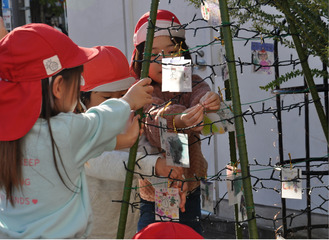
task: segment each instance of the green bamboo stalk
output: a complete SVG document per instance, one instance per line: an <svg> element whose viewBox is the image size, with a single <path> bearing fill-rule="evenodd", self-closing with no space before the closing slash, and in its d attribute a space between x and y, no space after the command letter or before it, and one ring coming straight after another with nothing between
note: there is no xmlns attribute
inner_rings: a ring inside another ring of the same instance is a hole
<svg viewBox="0 0 329 240"><path fill-rule="evenodd" d="M121 207L120 215L117 234L117 239L123 239L125 234L126 223L130 198L132 184L133 178L133 173L135 165L139 139L137 139L135 143L131 148L129 154L129 158L127 166L128 170L126 174L125 185L124 183L123 201ZM159 0L152 0L150 10L150 20L147 32L144 53L141 74L141 79L148 77L150 61L152 50L154 34L157 12L158 8ZM143 108L136 110L136 113L142 115L143 113Z"/></svg>
<svg viewBox="0 0 329 240"><path fill-rule="evenodd" d="M248 220L249 238L254 239L258 239L258 234L255 216L253 197L248 159L244 129L243 123L241 106L237 76L236 69L232 38L229 21L229 17L227 4L227 0L220 0L219 2L222 22L223 28L222 28L224 39L227 60L229 73L229 80L232 97L233 109L234 116L236 116L235 121L235 127L241 167L241 170L243 181L244 194L246 202Z"/></svg>
<svg viewBox="0 0 329 240"><path fill-rule="evenodd" d="M302 46L294 21L294 18L290 10L289 1L283 0L274 2L279 5L281 10L284 14L288 23L290 28L293 41L298 55L301 62L302 69L310 92L313 99L316 110L325 136L328 144L328 124L320 98L316 89L316 85L315 85L307 59L307 55L305 54L305 50Z"/></svg>
<svg viewBox="0 0 329 240"><path fill-rule="evenodd" d="M228 133L229 137L230 156L230 160L232 164L235 164L237 161L237 157L235 139L235 134L234 132L230 132ZM237 239L242 239L243 237L242 228L240 224L238 224L239 219L238 216L239 209L238 208L238 204L236 204L234 205L235 211L235 221L236 219L235 226L235 234ZM225 81L225 100L231 100L231 93L229 83L228 81Z"/></svg>
<svg viewBox="0 0 329 240"><path fill-rule="evenodd" d="M235 140L235 133L233 132L229 132L228 134L229 140L230 156L230 160L232 164L236 164L237 162L237 156ZM242 227L239 223L238 225L239 218L238 217L239 213L238 204L236 204L234 205L235 211L235 221L236 219L235 226L235 234L237 239L242 239L243 237ZM229 83L230 82L226 80L224 83L225 89L225 100L228 101L232 100L230 87ZM223 39L223 33L224 32L220 31L221 39ZM224 46L223 44L222 48Z"/></svg>

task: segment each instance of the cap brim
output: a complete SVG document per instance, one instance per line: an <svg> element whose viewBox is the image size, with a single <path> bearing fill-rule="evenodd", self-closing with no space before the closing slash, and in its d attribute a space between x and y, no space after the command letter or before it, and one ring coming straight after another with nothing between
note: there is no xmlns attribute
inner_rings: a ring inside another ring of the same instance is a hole
<svg viewBox="0 0 329 240"><path fill-rule="evenodd" d="M71 58L68 66L63 66L66 68L71 68L79 66L84 64L91 60L97 56L99 52L99 50L95 48L87 48L78 46L79 50L79 51L74 54L72 54L72 58Z"/></svg>
<svg viewBox="0 0 329 240"><path fill-rule="evenodd" d="M40 81L20 82L12 82L0 81L0 112L3 113L0 119L0 141L11 141L16 140L26 135L33 126L37 120L40 114L41 108L42 98L42 94L41 79Z"/></svg>
<svg viewBox="0 0 329 240"><path fill-rule="evenodd" d="M123 79L101 85L94 88L88 91L93 91L110 92L121 91L129 89L133 84L136 80L134 77L130 77Z"/></svg>

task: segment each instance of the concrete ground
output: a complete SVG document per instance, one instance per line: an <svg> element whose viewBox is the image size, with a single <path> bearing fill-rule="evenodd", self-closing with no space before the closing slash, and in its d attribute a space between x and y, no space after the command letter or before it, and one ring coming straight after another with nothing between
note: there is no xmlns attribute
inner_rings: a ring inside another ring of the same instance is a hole
<svg viewBox="0 0 329 240"><path fill-rule="evenodd" d="M206 212L202 212L201 222L204 230L203 236L207 239L236 239L235 233L234 210L232 206L229 206L227 201L223 200L220 205L219 213L217 215ZM280 220L281 214L279 213L281 209L276 207L272 207L260 205L255 205L256 215L268 218L266 220L258 218L257 221L257 226L259 239L276 239L275 233L275 229L280 229L279 234L282 229L281 227L282 223L279 219L275 221L271 220L277 215ZM288 229L301 227L307 225L307 214L302 214L291 221L288 218ZM314 227L311 232L312 233L311 238L318 239L329 239L329 228L318 228ZM329 223L329 219L328 214L322 214L312 213L312 224L317 225L325 225ZM308 239L307 230L299 230L287 235L286 239ZM243 239L249 239L247 224L243 224ZM287 216L294 214L298 215L300 211L294 210L287 210Z"/></svg>

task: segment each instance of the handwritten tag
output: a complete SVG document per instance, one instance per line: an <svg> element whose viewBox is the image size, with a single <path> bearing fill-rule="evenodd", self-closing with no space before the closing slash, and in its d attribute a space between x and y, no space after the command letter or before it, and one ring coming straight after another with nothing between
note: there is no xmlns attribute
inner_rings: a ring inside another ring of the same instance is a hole
<svg viewBox="0 0 329 240"><path fill-rule="evenodd" d="M296 168L292 169L288 168L282 168L281 172L282 176L282 198L298 199L302 199L302 182L298 179L301 173L300 169Z"/></svg>
<svg viewBox="0 0 329 240"><path fill-rule="evenodd" d="M231 109L232 104L231 101L222 101L220 104L220 109L215 113L206 113L204 116L204 126L201 132L203 135L218 134L222 134L226 132L231 132L235 130L234 123L234 115Z"/></svg>
<svg viewBox="0 0 329 240"><path fill-rule="evenodd" d="M166 119L162 117L158 117L159 126L160 128L159 127L160 138L161 148L164 150L166 150L166 141L167 125L167 121Z"/></svg>
<svg viewBox="0 0 329 240"><path fill-rule="evenodd" d="M178 221L179 219L179 206L180 200L178 190L180 189L176 188L155 188L155 220L159 221Z"/></svg>
<svg viewBox="0 0 329 240"><path fill-rule="evenodd" d="M219 1L217 0L203 0L203 4L201 4L201 11L202 17L206 20L207 20L209 25L216 26L221 24L221 18L219 5Z"/></svg>
<svg viewBox="0 0 329 240"><path fill-rule="evenodd" d="M247 215L246 202L243 194L239 194L238 199L238 221L246 221L248 219Z"/></svg>
<svg viewBox="0 0 329 240"><path fill-rule="evenodd" d="M239 204L238 203L241 196L239 195L243 195L243 187L241 177L241 170L239 169L234 169L233 166L229 165L226 166L227 170L226 169L227 177L227 188L229 201L229 205Z"/></svg>
<svg viewBox="0 0 329 240"><path fill-rule="evenodd" d="M201 197L201 209L205 211L212 212L212 213L214 212L213 199L213 188L214 190L213 182L208 182L204 180L202 180L200 181Z"/></svg>
<svg viewBox="0 0 329 240"><path fill-rule="evenodd" d="M192 92L192 76L191 59L184 59L184 57L175 57L173 58L162 58L162 91L177 92Z"/></svg>

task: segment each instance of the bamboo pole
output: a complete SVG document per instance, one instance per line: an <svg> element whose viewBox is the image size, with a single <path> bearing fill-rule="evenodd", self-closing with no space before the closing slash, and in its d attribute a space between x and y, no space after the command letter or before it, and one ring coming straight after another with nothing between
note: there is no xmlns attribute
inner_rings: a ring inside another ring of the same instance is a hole
<svg viewBox="0 0 329 240"><path fill-rule="evenodd" d="M233 132L229 132L228 135L229 139L230 157L231 164L236 164L237 162L237 156L235 140L235 133ZM238 204L236 204L234 205L235 213L235 221L236 219L235 226L235 234L237 239L242 239L243 237L242 226L237 222L239 221L238 216L239 209L238 208ZM229 81L225 80L224 82L225 90L225 99L226 101L230 101L232 100L231 96L231 92L230 88ZM221 39L223 39L223 31L220 31ZM222 47L224 47L224 43L222 40Z"/></svg>
<svg viewBox="0 0 329 240"><path fill-rule="evenodd" d="M229 80L232 97L233 108L233 112L235 117L235 126L240 162L241 166L241 170L243 181L244 194L246 202L248 220L249 238L254 239L258 239L258 234L255 216L255 212L253 198L251 182L246 144L244 129L243 123L239 90L238 82L237 78L235 61L232 38L229 21L229 17L227 4L227 0L220 0L219 2L222 21L223 28L222 28L224 39L226 55L228 65L229 75Z"/></svg>
<svg viewBox="0 0 329 240"><path fill-rule="evenodd" d="M230 160L232 164L236 164L237 162L237 155L235 141L235 133L233 132L229 132L228 135L229 139L230 155ZM235 213L235 221L236 219L235 226L235 234L237 239L241 239L243 238L242 227L239 223L238 225L239 218L238 217L239 208L238 210L238 204L236 204L234 205ZM228 81L225 81L225 100L229 101L230 99L231 101L231 93L229 83Z"/></svg>
<svg viewBox="0 0 329 240"><path fill-rule="evenodd" d="M325 115L323 107L315 85L307 59L309 57L305 54L305 50L302 46L293 18L294 18L290 10L289 1L283 0L281 1L277 1L274 3L279 4L281 10L284 14L289 25L289 28L291 31L292 38L298 55L301 62L302 69L310 92L313 99L316 110L323 130L325 136L328 144L328 124L326 115Z"/></svg>
<svg viewBox="0 0 329 240"><path fill-rule="evenodd" d="M124 237L128 212L131 190L133 178L133 173L135 165L139 139L137 140L130 150L129 155L128 165L127 166L128 170L126 174L125 185L124 183L123 201L121 206L120 217L118 227L117 235L117 239L123 239ZM157 12L158 8L159 0L152 0L150 10L150 17L148 25L144 53L142 65L141 75L141 79L148 77L148 74L152 49L154 34ZM143 111L143 108L136 110L136 113L142 115Z"/></svg>

